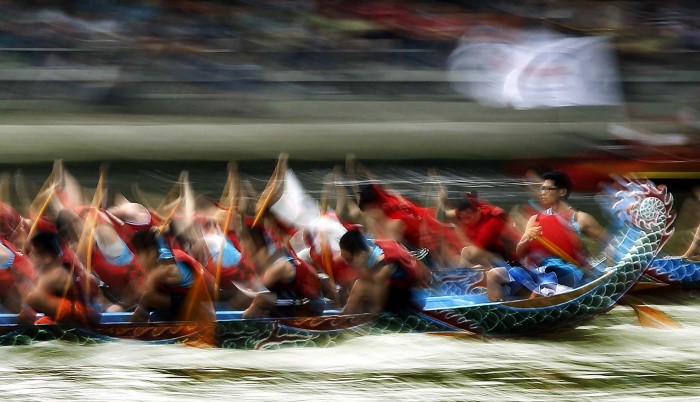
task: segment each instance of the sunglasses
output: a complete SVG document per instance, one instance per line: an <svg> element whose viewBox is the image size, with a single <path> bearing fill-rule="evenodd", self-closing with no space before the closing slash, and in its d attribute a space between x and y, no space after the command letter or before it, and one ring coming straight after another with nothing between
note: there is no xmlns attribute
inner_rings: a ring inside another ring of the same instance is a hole
<svg viewBox="0 0 700 402"><path fill-rule="evenodd" d="M541 186L540 189L541 192L551 191L555 190L559 190L561 188L549 186Z"/></svg>

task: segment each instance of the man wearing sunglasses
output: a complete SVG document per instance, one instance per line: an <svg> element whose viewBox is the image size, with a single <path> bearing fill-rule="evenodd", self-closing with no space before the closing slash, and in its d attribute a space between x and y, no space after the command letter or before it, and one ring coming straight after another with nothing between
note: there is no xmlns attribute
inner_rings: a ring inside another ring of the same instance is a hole
<svg viewBox="0 0 700 402"><path fill-rule="evenodd" d="M554 171L542 175L543 181L540 191L540 203L545 209L529 219L523 234L515 250L525 268L498 269L489 272L489 297L493 300L503 300L506 293L512 294L533 292L533 296L554 294L559 284L573 289L586 283L585 277L594 276L587 262L587 255L582 239L582 234L597 241L605 237L605 229L590 215L575 209L567 202L573 186L570 177L562 172Z"/></svg>

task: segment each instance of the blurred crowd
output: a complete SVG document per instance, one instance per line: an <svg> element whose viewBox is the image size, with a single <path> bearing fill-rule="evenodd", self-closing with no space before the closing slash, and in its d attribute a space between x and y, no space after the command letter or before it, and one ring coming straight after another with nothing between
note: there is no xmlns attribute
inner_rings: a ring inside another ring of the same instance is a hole
<svg viewBox="0 0 700 402"><path fill-rule="evenodd" d="M666 71L696 71L700 45L700 10L693 1L540 1L523 3L511 0L483 1L392 1L388 2L285 0L237 1L169 0L0 0L0 96L3 100L26 99L65 99L117 105L138 99L158 99L179 96L216 98L239 94L303 97L336 95L369 96L419 95L450 98L457 96L439 73L444 72L447 59L461 37L496 35L503 27L544 28L574 36L605 35L613 40L623 74L655 74ZM405 72L436 73L436 79L422 74L418 80Z"/></svg>

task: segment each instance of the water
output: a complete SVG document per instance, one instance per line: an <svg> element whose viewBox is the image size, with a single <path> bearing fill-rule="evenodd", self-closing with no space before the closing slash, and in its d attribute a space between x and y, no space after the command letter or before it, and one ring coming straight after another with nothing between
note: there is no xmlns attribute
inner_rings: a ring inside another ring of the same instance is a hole
<svg viewBox="0 0 700 402"><path fill-rule="evenodd" d="M648 299L684 326L679 330L642 329L630 307L621 306L581 327L545 337L518 339L483 339L476 337L453 338L433 335L405 334L360 337L329 348L305 348L257 351L202 349L178 345L150 345L128 342L103 343L87 346L56 342L0 348L1 369L0 399L23 401L69 400L104 401L196 401L200 400L273 401L363 401L386 400L408 401L517 400L635 400L665 398L681 400L700 399L700 350L697 346L700 332L700 296L691 293L671 294ZM491 201L503 204L522 202L527 198L524 181L489 172L449 170L441 172L453 191L477 190ZM177 177L177 169L147 170L137 166L115 175L114 183L127 188L132 180L158 192L165 192ZM383 179L410 196L421 197L428 181L423 170L393 167L380 172ZM217 194L224 180L224 172L206 167L192 170L192 176L197 190ZM329 171L322 168L307 167L298 171L300 177L314 195L320 190L319 178ZM265 165L263 169L244 172L262 186L273 167ZM92 170L78 168L76 174L89 187ZM580 195L573 203L593 207L591 195ZM41 182L48 172L47 168L29 176Z"/></svg>
<svg viewBox="0 0 700 402"><path fill-rule="evenodd" d="M621 306L581 327L554 335L531 339L505 339L455 338L418 334L386 335L360 337L329 348L304 348L258 351L202 349L178 345L148 345L129 342L120 342L83 346L60 342L37 343L33 345L0 348L3 382L0 386L0 397L4 400L39 401L56 400L124 401L264 400L306 401L310 400L357 401L389 400L406 401L513 400L636 400L664 397L681 399L700 398L700 352L697 347L700 331L700 298L687 296L671 298L673 303L658 306L683 325L683 329L667 330L640 328L630 307Z"/></svg>

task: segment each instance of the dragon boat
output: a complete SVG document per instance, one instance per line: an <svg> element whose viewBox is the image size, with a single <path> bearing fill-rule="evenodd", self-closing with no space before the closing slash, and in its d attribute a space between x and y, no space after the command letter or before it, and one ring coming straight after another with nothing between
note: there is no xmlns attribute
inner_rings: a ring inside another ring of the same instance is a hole
<svg viewBox="0 0 700 402"><path fill-rule="evenodd" d="M391 313L343 315L336 309L329 308L321 316L254 319L243 319L241 311L217 311L214 322L130 322L130 313L104 313L99 323L88 328L67 324L32 325L19 323L16 315L0 315L0 345L24 344L45 340L64 340L81 343L121 340L155 343L188 343L207 338L212 346L241 349L265 349L289 346L327 346L355 336L390 333L432 333L497 337L530 336L574 327L610 310L623 295L638 281L672 233L671 225L675 217L672 208L673 199L664 186L657 186L647 181L622 182L611 195L612 216L617 219L616 232L608 248L610 257L603 274L581 287L548 297L500 302L489 302L482 286L484 272L470 271L442 275L441 282L428 298L423 310L395 314Z"/></svg>
<svg viewBox="0 0 700 402"><path fill-rule="evenodd" d="M700 261L695 261L678 257L664 257L655 259L645 273L649 281L653 281L686 289L695 289L700 288Z"/></svg>

